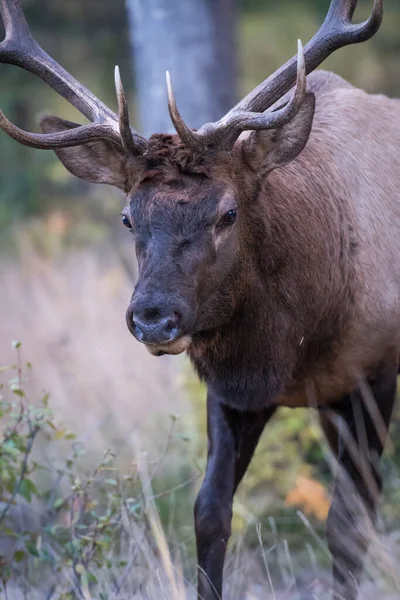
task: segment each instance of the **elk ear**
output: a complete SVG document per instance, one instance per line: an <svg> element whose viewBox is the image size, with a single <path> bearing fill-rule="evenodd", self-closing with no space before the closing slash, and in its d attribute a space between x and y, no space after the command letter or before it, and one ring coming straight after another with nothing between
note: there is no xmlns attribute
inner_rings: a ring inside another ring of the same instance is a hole
<svg viewBox="0 0 400 600"><path fill-rule="evenodd" d="M115 186L126 191L126 156L122 153L110 142L106 140L94 140L77 146L57 149L55 151L58 157L65 167L74 175L87 181L94 183L103 183ZM41 119L40 125L44 133L54 133L72 129L80 126L78 124L53 116L46 116Z"/></svg>
<svg viewBox="0 0 400 600"><path fill-rule="evenodd" d="M315 97L313 93L307 93L304 101L300 109L291 121L277 129L254 131L243 143L243 150L245 159L252 169L265 175L274 169L286 165L297 157L304 148L310 135L315 107Z"/></svg>

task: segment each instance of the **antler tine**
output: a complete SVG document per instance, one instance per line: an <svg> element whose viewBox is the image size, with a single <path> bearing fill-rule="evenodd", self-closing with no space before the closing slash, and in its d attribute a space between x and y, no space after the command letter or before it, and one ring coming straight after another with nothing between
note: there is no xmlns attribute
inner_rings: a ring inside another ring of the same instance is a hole
<svg viewBox="0 0 400 600"><path fill-rule="evenodd" d="M383 0L374 0L373 7L369 18L361 24L354 24L351 22L357 5L357 0L332 0L327 16L321 30L327 29L333 31L333 42L340 45L338 47L354 43L359 43L368 39L374 35L378 30L382 22L383 14Z"/></svg>
<svg viewBox="0 0 400 600"><path fill-rule="evenodd" d="M303 47L301 41L298 39L297 70L297 77L295 90L290 101L281 108L273 112L267 113L259 113L247 111L236 111L231 114L226 116L226 124L221 123L222 119L214 130L208 125L203 126L197 133L200 143L203 136L207 138L209 146L213 143L212 137L219 136L223 126L224 127L226 136L222 135L227 148L231 147L241 132L248 130L259 130L275 128L279 127L289 122L297 113L305 100L307 82L306 81L306 72Z"/></svg>
<svg viewBox="0 0 400 600"><path fill-rule="evenodd" d="M358 0L332 0L326 18L318 31L307 44L304 49L306 72L308 74L315 70L333 51L344 46L365 41L374 35L379 28L383 17L383 0L374 0L373 8L369 19L358 25L353 25L350 20L353 15ZM240 101L230 112L240 110L255 111L262 112L271 106L287 93L294 84L296 75L296 58L293 57Z"/></svg>
<svg viewBox="0 0 400 600"><path fill-rule="evenodd" d="M250 128L251 119L248 113L263 113L287 93L293 86L296 80L296 57L293 57L246 96L221 119L217 122L203 125L195 135L195 142L193 136L185 138L187 144L215 150L228 150L233 146L241 130ZM351 44L365 41L374 35L382 22L383 12L383 0L374 0L373 8L369 19L360 24L352 24L351 20L355 11L357 0L332 0L326 18L318 31L305 47L304 51L306 74L312 73L332 52L341 47ZM180 136L180 129L187 128L182 121L177 131ZM255 119L254 123L259 124L263 121ZM242 117L245 123L240 123Z"/></svg>
<svg viewBox="0 0 400 600"><path fill-rule="evenodd" d="M13 1L3 1L0 6L0 10L5 28L6 36L4 42L0 45L0 49L4 49L23 39L27 42L28 41L32 42L34 41L31 35L20 3Z"/></svg>
<svg viewBox="0 0 400 600"><path fill-rule="evenodd" d="M351 34L358 34L358 39L355 40L355 43L359 43L367 40L371 38L379 29L382 23L383 17L383 0L375 0L371 14L369 18L365 21L359 25L349 23L348 28L348 32Z"/></svg>
<svg viewBox="0 0 400 600"><path fill-rule="evenodd" d="M129 122L129 112L128 105L125 94L122 81L120 74L119 67L115 66L114 76L115 80L115 85L118 104L119 126L120 135L124 146L128 152L134 155L141 153L137 150L141 149L140 139L135 141Z"/></svg>
<svg viewBox="0 0 400 600"><path fill-rule="evenodd" d="M181 116L177 106L175 96L173 92L171 77L169 72L167 69L166 74L167 93L168 101L168 108L171 120L181 140L188 145L193 147L204 148L203 144L199 143L198 138L194 132L187 126Z"/></svg>
<svg viewBox="0 0 400 600"><path fill-rule="evenodd" d="M4 113L0 109L0 128L12 138L21 143L27 146L40 149L55 149L75 146L86 143L91 140L102 139L113 139L117 144L120 142L119 137L109 125L105 124L91 123L87 125L79 126L70 130L51 134L38 134L27 132L19 128L12 123L5 117Z"/></svg>
<svg viewBox="0 0 400 600"><path fill-rule="evenodd" d="M147 147L147 140L130 127L132 143L129 143L127 129L129 125L127 107L120 111L120 118L94 95L74 78L44 51L34 39L29 30L22 8L21 0L0 0L0 7L6 31L6 38L0 45L0 62L16 65L37 75L91 121L93 126L81 126L87 129L75 128L75 134L79 130L79 139L76 143L84 143L84 133L88 133L88 139L95 139L94 124L98 129L98 138L108 138L128 151L137 155L143 153ZM29 134L20 130L9 122L3 114L0 125L8 134L24 143L29 140L29 145L36 143L43 148L51 148L44 141L41 134ZM58 147L64 147L72 145L73 134L69 131L58 134L51 134ZM120 108L121 108L121 96L117 94ZM123 121L122 131L119 129Z"/></svg>

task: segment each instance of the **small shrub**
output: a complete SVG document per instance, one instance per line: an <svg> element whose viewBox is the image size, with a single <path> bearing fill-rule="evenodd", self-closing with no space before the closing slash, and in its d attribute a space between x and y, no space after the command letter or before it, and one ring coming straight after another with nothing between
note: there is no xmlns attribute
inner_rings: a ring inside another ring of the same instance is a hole
<svg viewBox="0 0 400 600"><path fill-rule="evenodd" d="M3 375L8 374L8 382L0 387L0 578L6 598L9 587L27 591L37 589L39 596L45 589L47 598L65 600L95 597L104 600L116 596L134 598L145 584L147 593L139 598L158 597L157 587L171 588L171 598L180 598L180 584L173 569L168 547L155 505L151 484L159 465L149 474L139 451L129 473L122 475L115 465L115 457L111 451L107 451L101 461L90 474L83 475L80 460L86 450L65 427L57 424L49 407L47 394L34 403L29 400L24 388L25 371L31 369L30 363L21 367L21 343L15 343L18 364L0 369ZM48 453L60 456L50 466L44 458ZM169 495L168 491L158 495L161 501ZM69 446L69 451L65 457L65 445ZM155 568L159 574L154 578Z"/></svg>

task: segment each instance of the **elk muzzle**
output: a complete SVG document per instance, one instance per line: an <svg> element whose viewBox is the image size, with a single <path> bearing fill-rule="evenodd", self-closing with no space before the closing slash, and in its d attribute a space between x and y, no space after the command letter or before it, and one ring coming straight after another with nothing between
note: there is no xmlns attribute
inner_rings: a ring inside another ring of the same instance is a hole
<svg viewBox="0 0 400 600"><path fill-rule="evenodd" d="M127 325L129 330L136 339L144 344L151 354L158 356L165 354L179 354L185 351L191 343L191 337L188 333L188 308L180 301L166 301L160 297L144 295L145 296L133 297L126 314Z"/></svg>

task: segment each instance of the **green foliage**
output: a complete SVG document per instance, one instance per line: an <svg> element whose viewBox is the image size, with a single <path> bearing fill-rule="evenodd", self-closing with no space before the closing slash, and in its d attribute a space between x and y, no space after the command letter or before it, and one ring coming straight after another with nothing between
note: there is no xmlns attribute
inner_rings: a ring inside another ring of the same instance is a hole
<svg viewBox="0 0 400 600"><path fill-rule="evenodd" d="M25 389L25 371L30 371L30 364L22 365L20 343L15 343L18 364L1 368L1 375L8 378L6 383L0 385L0 580L5 591L9 585L42 589L44 579L48 589L53 588L51 598L66 600L89 597L89 591L106 600L112 593L122 592L132 577L128 568L129 548L134 542L136 530L143 546L149 546L155 533L155 502L167 522L170 518L165 503L175 496L175 489L153 494L152 486L161 486L155 479L162 461L158 462L150 475L140 465L140 457L132 464L128 474L122 474L115 464L115 455L108 450L99 464L87 474L80 463L86 449L65 426L57 424L49 407L47 393L36 404L29 401ZM171 430L162 458L167 454L174 436L176 417L171 418ZM59 455L56 464L48 464L44 455ZM193 474L187 471L189 485L193 480ZM160 543L160 539L154 539L155 546ZM140 546L135 547L140 556Z"/></svg>

